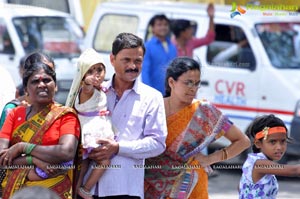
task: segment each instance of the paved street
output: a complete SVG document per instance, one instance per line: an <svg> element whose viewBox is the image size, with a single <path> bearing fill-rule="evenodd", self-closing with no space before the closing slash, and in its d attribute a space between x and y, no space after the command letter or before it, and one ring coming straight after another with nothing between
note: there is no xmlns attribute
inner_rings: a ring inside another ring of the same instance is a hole
<svg viewBox="0 0 300 199"><path fill-rule="evenodd" d="M237 188L241 174L242 173L238 170L228 169L227 170L223 169L224 170L218 170L219 175L215 177L210 177L209 180L209 193L210 199L234 199L238 198L238 195ZM299 199L300 197L300 178L278 178L279 186L279 193L277 199Z"/></svg>

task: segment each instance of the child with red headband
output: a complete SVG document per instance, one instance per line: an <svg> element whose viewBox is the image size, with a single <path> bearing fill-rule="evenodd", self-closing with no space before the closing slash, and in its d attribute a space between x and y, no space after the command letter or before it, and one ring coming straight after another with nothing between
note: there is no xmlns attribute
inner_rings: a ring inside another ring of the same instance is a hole
<svg viewBox="0 0 300 199"><path fill-rule="evenodd" d="M252 146L253 153L248 154L248 157L244 164L242 169L243 173L239 185L239 199L250 198L257 199L266 198L271 199L276 198L278 191L278 184L275 175L284 176L300 176L300 165L287 165L275 163L280 160L286 151L288 138L287 133L287 129L283 121L277 117L271 114L271 115L260 116L253 121L246 133L252 141L253 145Z"/></svg>

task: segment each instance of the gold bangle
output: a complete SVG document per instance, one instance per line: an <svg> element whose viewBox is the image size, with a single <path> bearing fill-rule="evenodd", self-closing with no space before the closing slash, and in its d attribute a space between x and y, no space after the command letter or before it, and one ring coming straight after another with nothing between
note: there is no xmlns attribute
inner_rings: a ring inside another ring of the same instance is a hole
<svg viewBox="0 0 300 199"><path fill-rule="evenodd" d="M223 148L222 151L222 161L229 159L228 158L228 153L226 148Z"/></svg>

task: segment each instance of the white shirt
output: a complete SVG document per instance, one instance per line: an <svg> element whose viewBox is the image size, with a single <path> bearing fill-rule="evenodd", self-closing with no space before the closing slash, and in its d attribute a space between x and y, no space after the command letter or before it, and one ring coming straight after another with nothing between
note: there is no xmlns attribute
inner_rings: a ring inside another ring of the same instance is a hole
<svg viewBox="0 0 300 199"><path fill-rule="evenodd" d="M117 140L119 144L119 153L111 159L111 168L106 170L96 185L92 190L92 194L100 197L118 195L123 195L138 196L144 199L144 169L138 167L144 165L144 159L159 155L164 151L166 146L165 142L167 131L163 98L161 93L137 80L136 80L133 88L125 91L120 99L118 100L115 92L111 85L111 81L108 84L109 91L107 93L108 110L112 112L112 123L116 132Z"/></svg>
<svg viewBox="0 0 300 199"><path fill-rule="evenodd" d="M12 78L10 74L4 67L0 65L0 78L2 83L0 85L0 111L1 113L6 103L10 101L15 98L16 88L16 87Z"/></svg>

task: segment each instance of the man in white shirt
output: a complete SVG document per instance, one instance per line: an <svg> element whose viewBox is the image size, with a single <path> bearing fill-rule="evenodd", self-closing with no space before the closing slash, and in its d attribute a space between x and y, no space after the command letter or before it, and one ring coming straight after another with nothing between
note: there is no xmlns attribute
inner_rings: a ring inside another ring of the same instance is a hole
<svg viewBox="0 0 300 199"><path fill-rule="evenodd" d="M162 94L156 90L146 85L137 79L141 72L145 48L142 39L130 33L122 33L118 35L113 43L112 52L110 56L110 61L116 72L106 86L108 90L107 95L108 109L111 113L112 123L115 129L115 140L102 139L98 142L101 146L93 150L89 157L96 161L100 161L104 159L111 158L111 163L92 191L95 199L104 198L108 199L112 198L125 199L144 199L144 163L146 158L157 156L165 150L165 141L167 133L164 104Z"/></svg>
<svg viewBox="0 0 300 199"><path fill-rule="evenodd" d="M9 72L1 65L0 66L0 77L1 81L0 88L0 113L1 113L5 104L15 98L16 88L16 87L12 78Z"/></svg>

